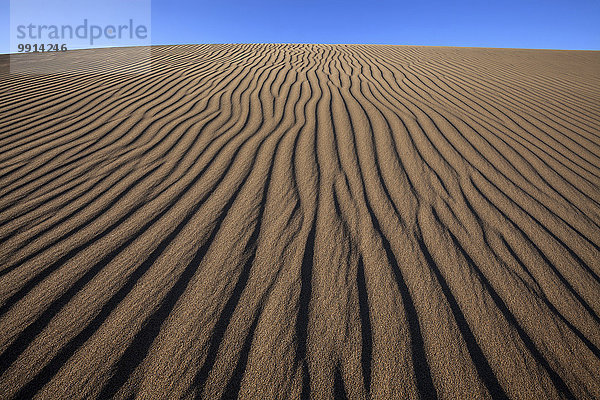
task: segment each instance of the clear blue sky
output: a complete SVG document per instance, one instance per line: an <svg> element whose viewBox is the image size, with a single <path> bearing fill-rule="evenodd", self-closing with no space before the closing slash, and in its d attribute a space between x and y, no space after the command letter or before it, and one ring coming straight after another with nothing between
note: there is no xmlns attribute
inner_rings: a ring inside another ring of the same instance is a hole
<svg viewBox="0 0 600 400"><path fill-rule="evenodd" d="M511 0L502 2L465 0L455 1L398 1L264 0L214 0L210 1L176 0L152 0L152 44L213 43L253 43L258 42L293 43L370 43L416 45L576 49L589 49L600 50L600 0ZM5 32L0 38L0 53L7 53L9 48L9 0L0 0L0 24ZM62 0L50 0L49 5Z"/></svg>

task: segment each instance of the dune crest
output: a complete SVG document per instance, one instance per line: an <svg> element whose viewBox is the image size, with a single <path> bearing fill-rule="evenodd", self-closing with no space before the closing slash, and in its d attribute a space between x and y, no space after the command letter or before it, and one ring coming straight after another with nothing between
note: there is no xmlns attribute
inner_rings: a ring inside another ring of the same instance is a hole
<svg viewBox="0 0 600 400"><path fill-rule="evenodd" d="M8 75L8 56L2 56L0 78L0 398L346 398L350 399L427 398L600 398L600 52L359 45L226 44L153 47L151 74L106 74L101 59L143 50L136 48L67 52L61 62L90 64L97 74L48 75L34 55L21 59L42 75Z"/></svg>

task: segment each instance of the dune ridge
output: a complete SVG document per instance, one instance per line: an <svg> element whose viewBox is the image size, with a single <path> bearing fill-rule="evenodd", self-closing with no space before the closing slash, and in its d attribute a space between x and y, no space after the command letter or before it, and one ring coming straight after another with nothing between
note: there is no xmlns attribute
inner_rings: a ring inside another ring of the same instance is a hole
<svg viewBox="0 0 600 400"><path fill-rule="evenodd" d="M112 56L124 59L148 48L102 49L66 52L58 61L47 55L24 55L18 60L38 75L9 75L8 56L0 56L0 393L2 398L346 398L350 399L423 398L600 398L600 52L369 45L225 44L152 47L152 73L138 75L105 70L102 60ZM85 63L94 73L64 75L44 74L51 62Z"/></svg>

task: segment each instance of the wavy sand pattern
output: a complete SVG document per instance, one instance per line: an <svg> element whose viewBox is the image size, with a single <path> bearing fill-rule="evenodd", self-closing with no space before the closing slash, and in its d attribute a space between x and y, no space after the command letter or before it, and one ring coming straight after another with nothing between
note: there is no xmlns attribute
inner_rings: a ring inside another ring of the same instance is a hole
<svg viewBox="0 0 600 400"><path fill-rule="evenodd" d="M0 391L1 398L308 398L389 399L393 398L494 399L600 398L600 52L305 44L301 45L206 45L153 47L153 73L144 75L8 76L8 57L3 55L0 82ZM98 73L105 72L101 59L137 51L132 48L67 52L72 61L95 63ZM46 64L30 57L23 60L42 73Z"/></svg>

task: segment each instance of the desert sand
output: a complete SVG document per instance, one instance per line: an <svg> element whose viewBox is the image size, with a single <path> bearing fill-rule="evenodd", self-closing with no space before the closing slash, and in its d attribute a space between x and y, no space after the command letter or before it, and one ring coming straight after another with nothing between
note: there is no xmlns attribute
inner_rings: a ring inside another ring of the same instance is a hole
<svg viewBox="0 0 600 400"><path fill-rule="evenodd" d="M141 49L100 49L52 55L21 55L16 61L37 74L9 75L9 56L0 58L0 398L287 399L505 399L600 398L600 52L361 45L260 44L153 46L151 74L107 69L103 60L128 57ZM56 60L72 66L86 65L92 72L64 75L43 72Z"/></svg>

